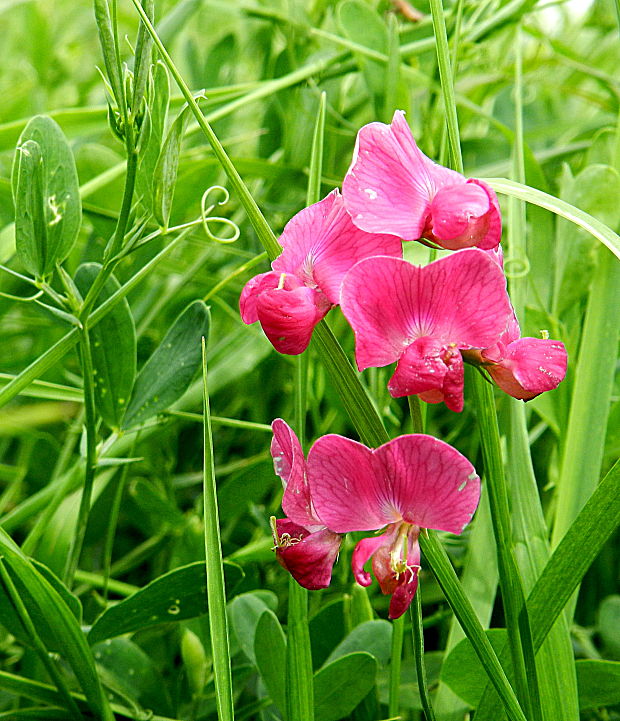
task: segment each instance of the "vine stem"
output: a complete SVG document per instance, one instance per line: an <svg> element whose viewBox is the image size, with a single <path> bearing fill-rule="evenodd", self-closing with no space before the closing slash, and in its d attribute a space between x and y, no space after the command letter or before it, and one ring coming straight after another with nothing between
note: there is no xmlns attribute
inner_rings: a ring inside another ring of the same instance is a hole
<svg viewBox="0 0 620 721"><path fill-rule="evenodd" d="M86 453L84 482L75 531L68 554L63 576L66 584L70 589L77 568L87 527L93 486L97 463L96 416L94 393L94 382L92 354L88 328L84 327L80 332L80 356L83 379L86 443Z"/></svg>

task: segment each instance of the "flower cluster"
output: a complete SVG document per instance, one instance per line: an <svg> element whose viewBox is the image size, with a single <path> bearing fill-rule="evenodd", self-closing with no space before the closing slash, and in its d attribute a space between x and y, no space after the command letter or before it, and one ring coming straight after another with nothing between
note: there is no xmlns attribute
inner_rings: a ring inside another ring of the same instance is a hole
<svg viewBox="0 0 620 721"><path fill-rule="evenodd" d="M272 453L276 472L281 478L285 487L282 506L288 518L271 521L277 558L301 585L311 590L329 586L333 566L341 544L341 534L356 531L384 531L380 534L365 538L357 543L352 558L354 576L361 586L370 586L371 578L363 566L371 557L373 571L384 594L392 594L389 611L390 618L398 618L406 611L416 591L420 566L419 534L423 528L428 528L460 534L477 507L480 491L480 480L470 462L450 445L431 436L416 434L400 436L375 450L336 434L323 436L314 443L305 459L297 437L283 419L273 421Z"/></svg>
<svg viewBox="0 0 620 721"><path fill-rule="evenodd" d="M525 401L557 386L565 376L567 357L563 343L546 338L523 338L507 292L501 245L501 215L495 192L481 180L471 179L434 163L419 150L401 110L396 112L390 125L374 122L359 130L352 162L343 183L342 196L337 189L319 202L301 211L287 224L279 241L283 249L270 270L251 279L241 293L240 310L244 323L258 322L277 351L297 355L308 347L315 325L337 304L355 333L355 358L359 370L396 364L387 388L393 397L416 395L428 403L443 403L454 412L463 410L464 362L481 367L504 392ZM470 463L449 445L425 435L402 436L374 450L334 434L316 440L305 460L299 441L283 420L275 420L272 450L276 471L285 485L282 507L287 517L271 524L278 561L307 589L327 587L344 532L382 530L382 534L359 541L351 559L355 578L362 586L371 583L363 565L372 558L372 568L383 592L392 594L390 616L395 619L406 610L416 590L420 556L417 536L424 527L460 533L473 514L479 498L479 480ZM456 252L421 267L402 258L402 241L418 241L428 246Z"/></svg>

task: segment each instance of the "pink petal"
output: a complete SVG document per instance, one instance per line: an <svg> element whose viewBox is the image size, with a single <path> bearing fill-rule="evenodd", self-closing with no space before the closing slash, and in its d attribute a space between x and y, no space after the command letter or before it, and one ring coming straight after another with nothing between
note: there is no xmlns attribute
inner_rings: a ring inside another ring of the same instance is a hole
<svg viewBox="0 0 620 721"><path fill-rule="evenodd" d="M247 282L242 291L239 302L241 318L245 324L251 324L258 321L258 316L257 303L259 294L266 290L277 288L281 274L272 271L255 276Z"/></svg>
<svg viewBox="0 0 620 721"><path fill-rule="evenodd" d="M521 338L507 345L503 360L497 364L488 366L489 373L500 388L517 399L528 400L543 392L556 388L566 375L567 355L563 342L533 338Z"/></svg>
<svg viewBox="0 0 620 721"><path fill-rule="evenodd" d="M472 465L463 455L446 443L433 437L418 434L401 436L382 446L374 452L375 470L379 485L383 486L381 498L383 503L388 504L406 522L420 527L446 531L459 534L470 520L478 504L480 489L480 481Z"/></svg>
<svg viewBox="0 0 620 721"><path fill-rule="evenodd" d="M352 570L357 583L362 586L366 587L371 585L372 579L369 573L365 571L363 567L370 558L380 547L386 543L386 534L365 538L360 540L356 545L352 555Z"/></svg>
<svg viewBox="0 0 620 721"><path fill-rule="evenodd" d="M313 502L317 515L326 526L337 533L360 530L376 530L391 522L398 521L400 517L384 498L386 490L384 479L376 478L372 460L372 452L366 446L338 435L331 434L319 438L309 451L307 465L308 478Z"/></svg>
<svg viewBox="0 0 620 721"><path fill-rule="evenodd" d="M321 530L308 534L307 530L286 519L277 519L277 530L282 545L275 548L278 560L300 585L310 590L315 590L328 587L331 580L332 569L337 557L341 543L341 537L326 529Z"/></svg>
<svg viewBox="0 0 620 721"><path fill-rule="evenodd" d="M356 360L360 370L372 366L383 366L398 359L409 344L417 338L428 336L459 348L488 347L494 344L505 329L512 310L507 294L504 275L497 263L482 250L466 249L421 268L396 258L380 257L360 261L345 277L342 288L341 307L356 335Z"/></svg>
<svg viewBox="0 0 620 721"><path fill-rule="evenodd" d="M313 289L301 286L290 290L284 288L263 291L258 295L256 303L258 318L267 337L278 352L293 355L302 353L308 347L314 327L326 314L331 307L329 301L319 292Z"/></svg>
<svg viewBox="0 0 620 721"><path fill-rule="evenodd" d="M481 181L470 180L465 183L444 187L438 190L430 205L430 232L425 232L424 236L447 249L454 250L474 246L484 249L492 249L499 244L501 233L501 218L494 192Z"/></svg>
<svg viewBox="0 0 620 721"><path fill-rule="evenodd" d="M358 260L379 255L391 255L399 257L403 254L401 241L393 235L366 233L355 226L345 209L342 197L337 188L321 201L301 211L287 225L280 239L284 251L272 264L274 270L294 273L306 286L319 288L334 305L340 302L340 287L345 274Z"/></svg>
<svg viewBox="0 0 620 721"><path fill-rule="evenodd" d="M462 357L460 351L452 345L448 346L431 338L425 337L416 340L407 348L399 360L395 371L388 384L388 390L393 397L399 397L418 394L427 402L436 403L444 401L451 410L459 412L463 409L463 393L464 377Z"/></svg>
<svg viewBox="0 0 620 721"><path fill-rule="evenodd" d="M397 619L405 613L409 607L416 593L418 585L418 571L416 570L411 572L411 576L408 581L398 584L392 595L389 607L388 617L393 620Z"/></svg>
<svg viewBox="0 0 620 721"><path fill-rule="evenodd" d="M351 166L344 179L343 188L344 201L355 225L369 232L393 234L408 240L415 240L421 237L432 198L439 187L465 181L460 174L435 164L418 149L402 111L396 111L391 125L372 123L361 128L358 134Z"/></svg>
<svg viewBox="0 0 620 721"><path fill-rule="evenodd" d="M271 452L273 459L275 472L283 480L284 490L282 502L282 508L288 518L299 525L311 530L316 530L323 525L314 514L308 485L306 477L306 463L300 443L294 432L286 422L281 419L277 419L272 422L273 436L271 447Z"/></svg>

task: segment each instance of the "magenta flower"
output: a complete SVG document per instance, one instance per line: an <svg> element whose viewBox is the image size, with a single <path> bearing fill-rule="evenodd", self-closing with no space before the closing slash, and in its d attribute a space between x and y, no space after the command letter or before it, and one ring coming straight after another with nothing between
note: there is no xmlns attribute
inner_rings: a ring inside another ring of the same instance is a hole
<svg viewBox="0 0 620 721"><path fill-rule="evenodd" d="M505 277L498 263L486 252L476 249L465 249L421 268L398 258L382 257L361 261L350 270L343 283L341 298L342 311L354 330L356 339L356 361L360 370L370 367L384 366L396 361L396 369L388 384L389 391L393 397L419 394L426 402L436 403L444 401L450 410L461 411L463 406L463 385L464 379L462 350L489 348L497 343L511 318L512 310L506 291Z"/></svg>
<svg viewBox="0 0 620 721"><path fill-rule="evenodd" d="M377 233L391 233L406 240L427 239L446 249L455 250L473 246L486 250L499 245L501 234L501 216L495 192L482 181L465 177L432 161L418 149L402 111L396 111L390 125L376 122L364 126L358 133L352 164L343 182L343 193L345 205L355 224L365 231Z"/></svg>
<svg viewBox="0 0 620 721"><path fill-rule="evenodd" d="M247 324L259 321L266 335L278 352L295 355L303 352L309 344L314 327L332 307L340 302L340 286L345 273L359 260L376 255L402 256L402 248L400 240L391 235L368 233L354 226L344 207L342 197L337 188L321 201L301 211L288 222L279 240L284 252L272 263L272 271L258 275L246 284L240 298L241 319Z"/></svg>
<svg viewBox="0 0 620 721"><path fill-rule="evenodd" d="M300 443L292 429L281 418L272 422L273 436L271 448L276 473L282 480L284 487L282 507L288 518L276 520L272 517L272 529L274 540L274 549L279 562L295 579L302 586L311 590L324 588L330 585L332 569L339 552L341 537L327 528L317 516L314 509L307 478L307 466Z"/></svg>
<svg viewBox="0 0 620 721"><path fill-rule="evenodd" d="M364 564L372 557L372 568L383 593L392 595L389 610L390 618L398 618L406 611L417 589L420 558L418 539L422 527L460 534L471 518L477 506L480 492L480 480L470 462L454 448L435 438L424 435L407 435L399 437L374 450L339 435L328 435L316 440L308 455L309 481L314 507L322 522L335 533L384 529L382 534L363 539L357 544L352 557L353 572L358 583L363 586L371 585L371 577L364 569Z"/></svg>
<svg viewBox="0 0 620 721"><path fill-rule="evenodd" d="M502 335L495 346L481 350L463 350L463 357L467 362L484 367L489 373L494 382L504 391L516 399L529 400L546 391L555 389L565 377L567 365L567 353L563 343L545 338L521 337L518 323L514 314L507 329Z"/></svg>

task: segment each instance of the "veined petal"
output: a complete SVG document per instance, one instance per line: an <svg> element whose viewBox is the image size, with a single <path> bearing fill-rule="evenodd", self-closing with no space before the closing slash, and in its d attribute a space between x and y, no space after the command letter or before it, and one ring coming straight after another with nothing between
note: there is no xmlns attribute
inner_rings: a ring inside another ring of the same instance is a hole
<svg viewBox="0 0 620 721"><path fill-rule="evenodd" d="M282 508L288 518L297 524L311 530L316 530L323 525L316 516L313 510L306 474L306 463L300 443L295 433L286 422L281 419L275 419L272 424L273 436L271 447L271 454L273 458L275 472L282 480L284 488L282 503Z"/></svg>
<svg viewBox="0 0 620 721"><path fill-rule="evenodd" d="M447 249L454 250L474 246L485 250L494 248L499 244L501 233L501 217L494 192L481 181L470 180L456 185L446 186L438 190L432 201L430 208L430 218L427 224L431 232L425 232L424 236Z"/></svg>
<svg viewBox="0 0 620 721"><path fill-rule="evenodd" d="M373 452L375 474L384 488L382 495L386 503L396 510L405 522L420 527L446 531L459 534L470 520L478 504L480 489L480 480L471 463L459 452L448 444L433 437L420 434L399 436Z"/></svg>
<svg viewBox="0 0 620 721"><path fill-rule="evenodd" d="M364 258L382 255L402 256L401 240L392 235L368 233L355 226L346 210L340 192L336 189L321 201L301 211L287 225L280 240L284 248L283 252L272 264L274 270L294 273L306 286L319 288L334 305L340 302L340 287L345 274L355 263Z"/></svg>
<svg viewBox="0 0 620 721"><path fill-rule="evenodd" d="M322 293L313 289L303 286L289 290L285 288L262 291L258 296L256 302L258 319L266 335L276 350L282 353L293 355L301 354L308 346L314 327L326 314L332 306Z"/></svg>
<svg viewBox="0 0 620 721"><path fill-rule="evenodd" d="M500 388L510 395L518 399L529 400L543 392L556 388L566 375L567 353L563 343L552 340L526 337L517 340L507 345L505 351L503 359L498 363L487 366L489 373Z"/></svg>
<svg viewBox="0 0 620 721"><path fill-rule="evenodd" d="M331 581L332 569L337 558L342 540L340 536L326 529L310 533L304 528L299 526L288 519L277 519L277 530L280 543L276 547L276 554L279 562L293 577L302 586L310 590L315 590L328 587Z"/></svg>
<svg viewBox="0 0 620 721"><path fill-rule="evenodd" d="M372 578L369 573L364 570L364 565L379 548L389 542L385 539L388 534L385 533L380 535L361 539L356 545L352 555L352 570L357 583L362 586L366 587L372 584Z"/></svg>
<svg viewBox="0 0 620 721"><path fill-rule="evenodd" d="M258 297L260 293L266 290L277 288L282 274L271 271L255 276L247 282L242 291L239 304L241 317L244 323L251 324L258 321L258 312L257 307Z"/></svg>
<svg viewBox="0 0 620 721"><path fill-rule="evenodd" d="M386 496L387 488L383 479L376 477L372 461L372 451L364 445L338 435L331 434L319 438L309 451L307 465L308 481L316 514L327 527L338 533L361 530L377 530L389 523L400 520L400 515L390 504Z"/></svg>
<svg viewBox="0 0 620 721"><path fill-rule="evenodd" d="M352 163L343 183L343 193L345 204L355 225L369 232L393 234L407 240L415 240L421 238L432 197L440 186L465 180L460 174L437 165L419 150L408 126L402 111L396 111L391 124L371 123L360 129L357 138Z"/></svg>

